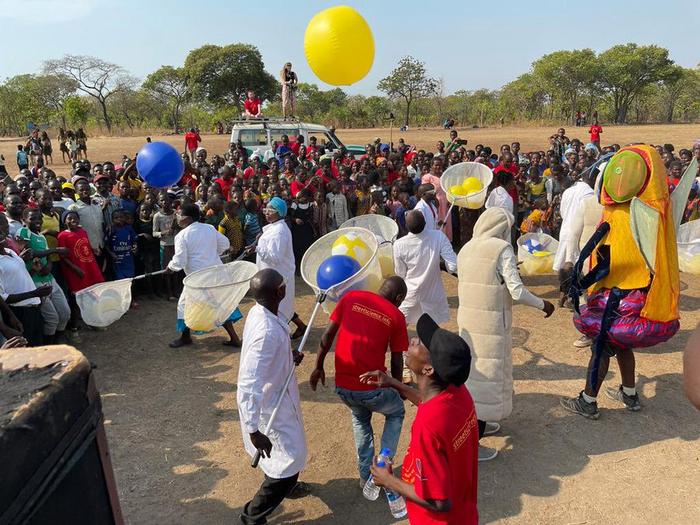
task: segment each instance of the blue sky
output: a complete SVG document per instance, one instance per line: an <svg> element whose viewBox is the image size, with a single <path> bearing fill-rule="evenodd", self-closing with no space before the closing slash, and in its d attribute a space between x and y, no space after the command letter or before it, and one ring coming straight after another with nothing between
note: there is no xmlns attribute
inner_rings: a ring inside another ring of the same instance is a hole
<svg viewBox="0 0 700 525"><path fill-rule="evenodd" d="M347 89L352 93L374 94L377 82L390 71L400 57L409 54L425 62L431 75L443 79L448 93L460 89L497 88L529 69L532 60L557 49L592 48L598 52L618 43L657 44L668 48L674 61L688 68L700 63L700 0L617 0L576 2L547 0L475 2L466 0L388 0L331 2L323 0L256 0L0 0L0 79L21 73L38 71L44 59L59 57L65 53L93 55L120 64L140 79L163 64L181 65L189 50L205 44L252 43L260 49L267 69L275 75L287 60L292 61L301 81L321 83L307 66L303 50L303 37L306 24L318 10L343 3L353 6L365 17L374 32L376 51L374 66L366 78Z"/></svg>

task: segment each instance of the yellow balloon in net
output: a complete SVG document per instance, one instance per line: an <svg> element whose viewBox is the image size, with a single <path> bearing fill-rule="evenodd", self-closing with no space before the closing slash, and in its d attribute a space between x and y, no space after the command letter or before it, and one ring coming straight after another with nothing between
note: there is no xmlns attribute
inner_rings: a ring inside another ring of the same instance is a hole
<svg viewBox="0 0 700 525"><path fill-rule="evenodd" d="M467 192L466 191L462 185L454 185L449 188L450 193L454 196L466 196Z"/></svg>
<svg viewBox="0 0 700 525"><path fill-rule="evenodd" d="M480 179L476 177L467 177L462 183L462 188L464 192L464 195L467 195L480 192L483 188L483 186Z"/></svg>
<svg viewBox="0 0 700 525"><path fill-rule="evenodd" d="M350 85L364 78L372 67L375 51L373 35L369 26L363 17L354 8L347 6L336 6L321 11L312 18L305 31L304 44L306 59L313 72L324 82L335 86Z"/></svg>
<svg viewBox="0 0 700 525"><path fill-rule="evenodd" d="M346 255L356 260L362 268L366 264L372 255L368 246L362 239L360 236L355 233L348 233L337 238L332 246L332 255Z"/></svg>
<svg viewBox="0 0 700 525"><path fill-rule="evenodd" d="M395 270L393 258L391 255L380 255L378 259L380 265L383 279L395 275Z"/></svg>
<svg viewBox="0 0 700 525"><path fill-rule="evenodd" d="M189 302L185 304L185 325L192 330L200 332L206 332L214 330L216 327L216 320L217 312L215 307L208 303L204 302Z"/></svg>
<svg viewBox="0 0 700 525"><path fill-rule="evenodd" d="M546 257L552 254L552 252L546 251L535 251L531 254L534 255L536 257Z"/></svg>

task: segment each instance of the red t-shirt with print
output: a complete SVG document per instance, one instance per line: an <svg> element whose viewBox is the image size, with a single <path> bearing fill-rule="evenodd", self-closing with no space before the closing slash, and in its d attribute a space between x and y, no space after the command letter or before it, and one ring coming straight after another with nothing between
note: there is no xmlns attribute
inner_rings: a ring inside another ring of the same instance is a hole
<svg viewBox="0 0 700 525"><path fill-rule="evenodd" d="M336 386L355 391L375 390L375 386L360 383L359 376L364 373L375 370L386 371L385 360L387 349L390 348L392 353L403 352L408 349L408 338L405 317L396 306L380 295L367 291L351 291L346 293L338 303L330 317L331 320L339 325L335 351Z"/></svg>
<svg viewBox="0 0 700 525"><path fill-rule="evenodd" d="M478 525L477 495L478 475L478 427L473 399L465 386L450 386L428 401L419 405L411 430L411 438L402 468L402 479L414 486L417 496L425 500L450 500L451 506L450 512L436 513L406 499L409 522L413 525Z"/></svg>

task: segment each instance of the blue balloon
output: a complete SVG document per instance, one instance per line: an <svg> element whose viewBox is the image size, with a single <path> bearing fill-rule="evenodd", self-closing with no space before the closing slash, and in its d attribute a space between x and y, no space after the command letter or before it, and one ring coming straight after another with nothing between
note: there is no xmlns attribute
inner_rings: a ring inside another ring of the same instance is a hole
<svg viewBox="0 0 700 525"><path fill-rule="evenodd" d="M174 147L167 143L163 142L147 143L139 150L136 161L136 166L140 177L151 186L157 188L169 188L176 184L181 178L184 172L184 163L179 153Z"/></svg>
<svg viewBox="0 0 700 525"><path fill-rule="evenodd" d="M353 258L346 255L333 255L322 262L317 271L316 280L317 278L317 286L324 291L346 280L359 271L361 267L358 261Z"/></svg>

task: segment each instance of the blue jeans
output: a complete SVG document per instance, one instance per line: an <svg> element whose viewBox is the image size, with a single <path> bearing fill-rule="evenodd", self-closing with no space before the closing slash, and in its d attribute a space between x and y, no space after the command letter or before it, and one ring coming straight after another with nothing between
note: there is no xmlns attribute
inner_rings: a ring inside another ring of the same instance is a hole
<svg viewBox="0 0 700 525"><path fill-rule="evenodd" d="M374 446L374 436L371 421L372 413L377 412L385 416L385 424L381 439L381 448L390 448L392 456L396 455L403 420L405 413L404 402L396 391L390 388L383 388L367 391L355 391L336 387L336 392L342 401L351 409L353 432L356 445L358 461L358 468L361 479L367 479L370 474L370 468L375 451Z"/></svg>

